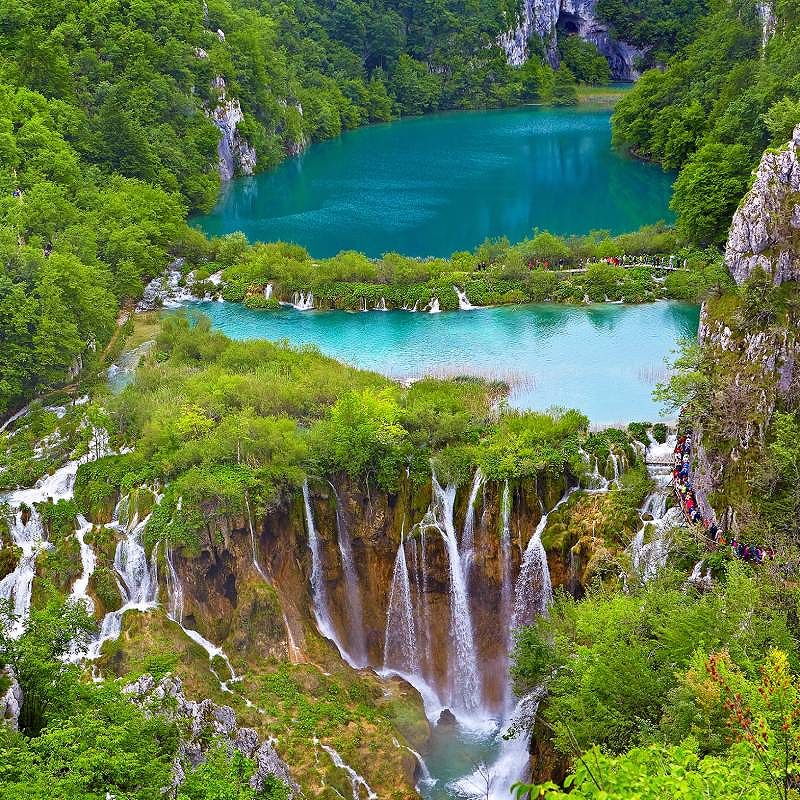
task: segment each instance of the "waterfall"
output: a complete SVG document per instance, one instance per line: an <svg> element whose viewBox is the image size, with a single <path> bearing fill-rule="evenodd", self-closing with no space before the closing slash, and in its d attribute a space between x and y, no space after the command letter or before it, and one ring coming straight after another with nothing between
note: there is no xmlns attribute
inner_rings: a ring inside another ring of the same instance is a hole
<svg viewBox="0 0 800 800"><path fill-rule="evenodd" d="M149 519L149 514L139 521L137 513L125 527L119 523L120 512L124 510L129 500L128 496L124 496L119 502L115 511L116 526L125 533L125 538L118 542L115 553L114 567L123 604L118 610L107 613L101 623L99 635L89 646L86 657L92 659L98 658L104 641L116 639L120 635L122 620L125 612L129 610L146 611L156 607L158 596L157 560L158 545L154 546L149 562L142 541L143 533Z"/></svg>
<svg viewBox="0 0 800 800"><path fill-rule="evenodd" d="M265 287L263 291L263 295L266 300L271 299L273 294L273 283L268 283Z"/></svg>
<svg viewBox="0 0 800 800"><path fill-rule="evenodd" d="M387 611L384 650L384 670L394 670L404 673L415 674L419 672L419 660L409 577L405 553L405 540L401 537L395 561Z"/></svg>
<svg viewBox="0 0 800 800"><path fill-rule="evenodd" d="M343 760L339 753L331 747L321 743L321 748L329 755L334 765L338 768L346 772L350 779L352 788L352 794L353 800L361 800L360 794L362 788L366 793L367 800L377 800L378 796L369 786L365 779Z"/></svg>
<svg viewBox="0 0 800 800"><path fill-rule="evenodd" d="M433 314L437 314L441 312L439 298L433 298L430 302L426 307L429 311L429 313Z"/></svg>
<svg viewBox="0 0 800 800"><path fill-rule="evenodd" d="M334 485L329 482L334 493L336 508L337 538L346 590L349 612L347 617L349 640L353 658L361 668L367 666L368 658L365 637L363 608L359 580L352 549L352 544L343 509L339 496Z"/></svg>
<svg viewBox="0 0 800 800"><path fill-rule="evenodd" d="M451 700L455 710L474 712L480 705L480 683L467 589L457 543L453 517L453 512L456 490L455 486L449 485L444 490L433 473L432 480L434 500L432 507L435 522L433 526L437 528L443 537L449 560L452 657L450 663L450 676L452 688Z"/></svg>
<svg viewBox="0 0 800 800"><path fill-rule="evenodd" d="M484 477L480 468L476 468L468 500L461 544L462 560L465 576L468 577L469 571L474 555L474 540L476 519L475 510L475 505L478 494L484 483Z"/></svg>
<svg viewBox="0 0 800 800"><path fill-rule="evenodd" d="M204 649L208 655L211 671L219 681L223 691L231 692L228 684L239 679L227 655L220 647L215 645L195 630L185 627L183 623L184 609L184 593L180 579L174 567L171 548L165 545L165 560L167 568L166 576L166 583L168 595L167 616L180 627L189 638ZM216 658L220 658L224 662L229 673L229 677L225 680L217 673L213 663Z"/></svg>
<svg viewBox="0 0 800 800"><path fill-rule="evenodd" d="M335 644L342 658L354 669L361 668L349 654L337 635L329 614L329 602L325 580L321 545L315 525L307 480L305 480L302 489L309 548L312 562L310 579L314 612L318 628L321 634Z"/></svg>
<svg viewBox="0 0 800 800"><path fill-rule="evenodd" d="M362 298L361 301L361 305L360 309L363 313L368 311L368 307L366 298Z"/></svg>
<svg viewBox="0 0 800 800"><path fill-rule="evenodd" d="M93 525L85 519L82 515L78 515L78 526L75 535L79 543L82 568L82 573L73 585L70 596L71 600L83 600L90 614L94 609L94 602L87 593L88 583L96 566L96 556L91 546L85 540L85 535L92 530Z"/></svg>
<svg viewBox="0 0 800 800"><path fill-rule="evenodd" d="M427 541L426 529L423 525L420 531L420 577L417 581L417 585L419 594L418 599L418 615L422 621L421 630L424 634L425 648L425 661L429 676L432 668L432 648L430 618L430 611L428 599Z"/></svg>
<svg viewBox="0 0 800 800"><path fill-rule="evenodd" d="M385 298L383 297L382 296L379 302L375 307L375 310L380 311L386 311L388 310L386 304Z"/></svg>
<svg viewBox="0 0 800 800"><path fill-rule="evenodd" d="M574 489L569 489L551 511L543 514L527 545L515 587L515 596L512 620L512 628L531 624L536 616L545 615L553 600L553 592L547 557L542 541L542 535L545 529L550 515L567 502Z"/></svg>
<svg viewBox="0 0 800 800"><path fill-rule="evenodd" d="M302 311L313 310L314 306L314 298L313 294L310 290L307 294L303 292L293 292L291 305L298 311Z"/></svg>
<svg viewBox="0 0 800 800"><path fill-rule="evenodd" d="M510 652L511 640L511 621L513 608L512 587L512 541L510 523L512 504L510 489L507 478L504 483L501 505L501 517L502 523L500 545L501 569L501 592L500 603L502 624L502 629L504 633L504 651L506 655Z"/></svg>
<svg viewBox="0 0 800 800"><path fill-rule="evenodd" d="M166 580L168 599L167 613L168 617L182 626L184 611L184 595L182 585L173 564L171 547L165 546L165 559L167 567Z"/></svg>
<svg viewBox="0 0 800 800"><path fill-rule="evenodd" d="M643 521L630 546L633 570L643 582L648 582L665 566L669 553L669 542L666 535L669 530L684 521L681 512L677 506L667 510L666 505L669 485L672 479L671 469L668 465L675 445L675 437L671 437L664 446L649 448L647 466L650 477L656 482L656 489L646 498L640 511ZM649 542L644 543L648 528L652 534ZM651 516L653 521L645 521L644 516Z"/></svg>
<svg viewBox="0 0 800 800"><path fill-rule="evenodd" d="M0 581L0 599L8 601L13 599L13 612L16 619L11 627L11 635L18 636L23 632L31 601L33 579L35 574L36 557L44 541L44 530L39 512L32 508L27 524L24 524L22 511L18 511L11 526L11 534L14 544L21 549L20 559L15 569Z"/></svg>
<svg viewBox="0 0 800 800"><path fill-rule="evenodd" d="M55 503L62 499L68 499L72 497L75 478L79 465L103 454L107 437L100 430L95 430L86 456L79 460L71 461L54 472L39 479L33 488L17 490L9 493L5 499L13 515L10 521L10 531L13 542L21 551L20 559L14 570L0 580L0 600L13 600L13 611L16 619L10 630L11 636L20 636L24 629L24 622L29 612L37 557L41 549L48 546L45 540L45 533L40 515L36 509L36 504L48 501ZM30 510L27 523L23 521L23 506Z"/></svg>
<svg viewBox="0 0 800 800"><path fill-rule="evenodd" d="M460 779L451 784L457 796L475 798L483 800L509 800L511 786L527 778L528 763L530 758L529 750L532 728L535 721L543 691L539 688L520 699L510 717L497 734L495 739L499 744L499 751L496 760L490 765L482 764L470 775Z"/></svg>
<svg viewBox="0 0 800 800"><path fill-rule="evenodd" d="M247 491L245 491L245 500L248 517L249 529L250 534L253 565L260 577L266 581L267 579L265 574L258 560L256 540L253 523L251 508Z"/></svg>
<svg viewBox="0 0 800 800"><path fill-rule="evenodd" d="M453 288L458 297L459 307L460 310L472 310L478 307L470 303L465 291L463 291L454 285L453 284Z"/></svg>
<svg viewBox="0 0 800 800"><path fill-rule="evenodd" d="M437 779L433 778L425 761L419 752L408 746L400 743L397 739L393 737L393 743L396 748L405 750L414 756L417 762L417 774L414 776L418 778L418 785L434 786L437 782Z"/></svg>

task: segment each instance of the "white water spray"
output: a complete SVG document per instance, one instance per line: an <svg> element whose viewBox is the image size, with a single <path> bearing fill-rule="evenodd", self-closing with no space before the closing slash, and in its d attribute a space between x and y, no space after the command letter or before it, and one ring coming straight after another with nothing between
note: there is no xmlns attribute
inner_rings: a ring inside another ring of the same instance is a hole
<svg viewBox="0 0 800 800"><path fill-rule="evenodd" d="M401 537L395 561L387 611L384 648L384 669L414 674L419 673L420 667L409 576L405 553L405 540Z"/></svg>
<svg viewBox="0 0 800 800"><path fill-rule="evenodd" d="M432 477L433 495L433 527L437 528L443 537L449 560L452 655L451 660L451 699L454 710L469 713L474 712L480 705L480 680L467 589L456 537L453 515L456 488L452 484L443 490L434 473Z"/></svg>

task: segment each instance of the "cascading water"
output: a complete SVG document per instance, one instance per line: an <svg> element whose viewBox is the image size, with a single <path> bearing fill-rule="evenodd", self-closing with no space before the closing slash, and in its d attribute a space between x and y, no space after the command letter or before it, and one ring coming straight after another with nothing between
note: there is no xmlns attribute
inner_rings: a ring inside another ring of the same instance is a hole
<svg viewBox="0 0 800 800"><path fill-rule="evenodd" d="M23 522L23 511L17 511L11 527L11 533L14 543L21 551L20 559L15 569L0 581L0 599L8 601L13 599L13 611L15 618L10 630L12 635L17 636L21 634L24 628L24 622L30 608L33 580L35 573L36 558L44 542L44 531L40 515L36 510L32 508L27 524Z"/></svg>
<svg viewBox="0 0 800 800"><path fill-rule="evenodd" d="M459 306L459 310L474 310L478 306L474 306L469 300L466 294L466 292L453 285L453 288L458 298Z"/></svg>
<svg viewBox="0 0 800 800"><path fill-rule="evenodd" d="M409 576L405 553L405 541L402 537L395 561L387 611L384 650L384 669L409 674L419 674L420 667Z"/></svg>
<svg viewBox="0 0 800 800"><path fill-rule="evenodd" d="M171 548L165 546L166 578L166 583L168 595L167 616L178 625L189 638L204 649L208 656L212 672L219 681L223 691L230 692L229 683L239 680L227 654L218 646L214 644L204 637L197 631L186 627L183 623L184 609L184 591L173 562ZM229 673L229 677L225 679L218 674L214 666L214 661L218 658L223 661Z"/></svg>
<svg viewBox="0 0 800 800"><path fill-rule="evenodd" d="M480 468L476 468L468 500L461 544L462 562L465 576L468 577L470 568L474 557L474 541L476 520L475 505L477 501L477 496L484 484L484 477Z"/></svg>
<svg viewBox="0 0 800 800"><path fill-rule="evenodd" d="M310 577L314 614L320 633L335 644L342 658L354 669L358 669L362 666L353 658L340 640L333 625L329 610L329 601L325 579L321 545L315 525L307 479L303 484L302 490L304 503L304 508L309 548L311 555L311 573Z"/></svg>
<svg viewBox="0 0 800 800"><path fill-rule="evenodd" d="M669 542L666 534L672 528L682 523L683 519L680 509L676 507L666 510L668 487L672 479L671 470L671 455L675 445L674 435L662 446L653 442L646 456L648 473L656 485L656 489L646 499L640 511L643 521L630 546L633 569L644 583L651 580L666 563L669 553ZM650 540L644 543L648 530L651 534Z"/></svg>
<svg viewBox="0 0 800 800"><path fill-rule="evenodd" d="M336 767L346 772L351 782L353 800L361 800L361 796L362 788L366 795L367 800L377 800L378 796L370 787L364 778L345 762L337 751L328 745L320 744L321 748L327 753Z"/></svg>
<svg viewBox="0 0 800 800"><path fill-rule="evenodd" d="M364 620L362 600L358 574L352 548L352 542L346 520L342 503L334 485L330 483L334 495L336 506L336 517L338 546L340 555L348 605L348 615L347 615L349 650L354 661L362 667L367 666L368 661L364 625Z"/></svg>
<svg viewBox="0 0 800 800"><path fill-rule="evenodd" d="M436 314L441 313L440 303L439 298L433 298L430 302L427 308L430 314Z"/></svg>
<svg viewBox="0 0 800 800"><path fill-rule="evenodd" d="M432 477L433 499L432 509L433 514L432 527L436 527L443 537L449 560L451 635L451 661L450 665L451 701L454 711L464 712L468 715L476 711L480 704L480 680L467 589L456 537L453 515L456 488L452 484L443 490L434 473Z"/></svg>
<svg viewBox="0 0 800 800"><path fill-rule="evenodd" d="M118 610L107 613L101 623L99 635L90 645L87 652L87 658L92 659L98 658L104 642L118 638L121 631L122 619L127 610L147 611L156 607L158 598L157 555L158 545L153 548L149 561L143 545L143 533L151 515L148 515L139 521L137 512L126 526L118 521L127 508L130 501L129 496L125 496L118 502L112 524L124 534L124 538L117 544L114 561L114 567L123 604Z"/></svg>
<svg viewBox="0 0 800 800"><path fill-rule="evenodd" d="M542 540L542 534L545 529L550 515L567 502L574 489L569 489L550 512L543 514L527 545L515 587L515 596L512 620L512 628L528 625L538 616L545 615L553 600L553 591L547 556Z"/></svg>
<svg viewBox="0 0 800 800"><path fill-rule="evenodd" d="M513 598L512 555L512 540L510 523L512 507L512 500L508 479L504 483L501 504L501 532L500 545L501 567L501 589L500 604L502 624L504 633L503 648L507 666L511 643ZM510 690L507 686L506 697L506 706L510 698Z"/></svg>
<svg viewBox="0 0 800 800"><path fill-rule="evenodd" d="M383 297L382 296L379 302L375 307L375 310L380 311L386 311L388 310L386 304L385 298Z"/></svg>
<svg viewBox="0 0 800 800"><path fill-rule="evenodd" d="M266 300L271 299L273 294L273 283L268 283L265 287L263 291L263 295Z"/></svg>
<svg viewBox="0 0 800 800"><path fill-rule="evenodd" d="M293 306L296 310L301 311L314 310L314 298L313 294L310 290L308 293L300 292L295 292L292 296L292 300L289 305Z"/></svg>
<svg viewBox="0 0 800 800"><path fill-rule="evenodd" d="M13 542L21 551L20 559L15 569L0 581L0 600L13 600L13 608L16 619L10 630L11 635L17 636L21 634L29 612L38 552L47 546L41 518L35 507L37 503L49 501L56 503L60 500L67 500L72 497L75 479L79 465L104 455L107 449L107 433L99 429L94 429L87 454L79 460L71 461L52 473L41 478L33 488L13 491L6 496L5 501L12 514L10 531Z"/></svg>
<svg viewBox="0 0 800 800"><path fill-rule="evenodd" d="M491 765L482 764L471 774L451 784L457 796L477 798L484 800L509 800L511 785L526 779L531 732L543 693L541 689L537 689L520 699L507 721L502 725L495 738L499 745L498 756Z"/></svg>
<svg viewBox="0 0 800 800"><path fill-rule="evenodd" d="M82 600L90 613L94 610L94 602L88 594L88 584L96 565L96 556L91 546L85 541L85 537L92 529L93 525L81 515L77 515L78 525L75 535L79 543L82 568L82 574L74 583L71 591L70 600Z"/></svg>

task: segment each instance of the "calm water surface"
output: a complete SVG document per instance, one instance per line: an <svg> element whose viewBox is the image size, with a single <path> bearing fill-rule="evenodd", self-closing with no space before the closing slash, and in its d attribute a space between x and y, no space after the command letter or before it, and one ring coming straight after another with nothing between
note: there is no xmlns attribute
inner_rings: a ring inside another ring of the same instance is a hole
<svg viewBox="0 0 800 800"><path fill-rule="evenodd" d="M674 175L627 157L612 148L609 109L549 109L528 107L512 110L439 114L362 128L310 148L305 154L256 177L235 180L224 191L214 211L193 221L211 235L241 230L252 240L298 242L318 257L328 257L344 249L356 249L374 257L393 251L413 256L448 256L457 250L471 249L489 236L508 236L511 241L523 239L535 227L561 234L578 234L601 228L620 233L672 216L667 207Z"/></svg>
<svg viewBox="0 0 800 800"><path fill-rule="evenodd" d="M680 338L697 336L699 308L669 301L637 306L607 305L575 307L552 304L496 307L434 315L399 311L355 313L283 310L271 312L252 311L237 303L195 303L192 307L211 317L214 327L235 339L285 339L294 345L314 344L325 354L361 368L374 370L397 379L412 379L428 374L443 376L471 374L508 380L512 384L511 404L516 407L543 410L555 405L579 408L595 423L656 419L661 409L650 397L655 381L665 378L665 359L670 356Z"/></svg>

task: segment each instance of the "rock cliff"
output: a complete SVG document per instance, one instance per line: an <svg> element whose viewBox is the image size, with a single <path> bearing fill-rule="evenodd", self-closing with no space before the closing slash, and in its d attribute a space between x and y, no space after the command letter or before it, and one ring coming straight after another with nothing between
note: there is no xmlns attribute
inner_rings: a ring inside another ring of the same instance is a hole
<svg viewBox="0 0 800 800"><path fill-rule="evenodd" d="M222 181L229 180L238 174L252 175L256 167L257 157L255 150L246 140L237 129L244 117L238 98L228 98L226 84L223 77L219 76L212 82L217 96L215 105L208 111L209 117L219 129L221 135L218 145L219 171Z"/></svg>
<svg viewBox="0 0 800 800"><path fill-rule="evenodd" d="M771 275L775 284L800 280L800 125L798 125L789 144L778 151L765 153L758 167L754 183L734 216L726 247L726 261L729 271L739 285L743 283L758 266Z"/></svg>
<svg viewBox="0 0 800 800"><path fill-rule="evenodd" d="M180 679L174 676L166 676L157 683L151 675L146 674L124 688L125 693L148 713L162 716L177 723L181 729L181 737L173 768L173 790L184 781L187 769L195 768L204 761L206 752L213 741L223 742L230 752L236 750L255 762L255 770L248 783L256 791L263 791L272 778L286 785L289 800L300 794L299 786L292 778L287 766L278 755L269 741L262 741L255 729L238 726L234 710L227 706L219 706L207 699L197 702L185 697Z"/></svg>
<svg viewBox="0 0 800 800"><path fill-rule="evenodd" d="M607 25L597 17L595 0L524 0L522 15L515 27L501 38L501 44L505 49L510 64L518 66L528 58L528 41L533 34L543 39L551 66L557 67L559 63L557 45L557 35L578 35L581 39L593 43L609 63L613 79L620 81L634 81L640 74L636 67L637 61L646 51L629 44L615 40L610 34Z"/></svg>
<svg viewBox="0 0 800 800"><path fill-rule="evenodd" d="M742 311L740 300L732 296L711 299L703 305L698 336L705 353L710 387L709 410L699 422L700 437L695 476L699 499L707 515L714 513L728 528L739 529L748 522L751 487L750 465L761 462L767 433L776 408L790 409L800 407L800 307L796 282L800 279L800 125L789 144L780 150L764 153L752 186L733 218L726 249L726 264L737 284L743 284L760 267L782 291L781 308L772 310L763 320L752 321Z"/></svg>

